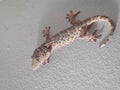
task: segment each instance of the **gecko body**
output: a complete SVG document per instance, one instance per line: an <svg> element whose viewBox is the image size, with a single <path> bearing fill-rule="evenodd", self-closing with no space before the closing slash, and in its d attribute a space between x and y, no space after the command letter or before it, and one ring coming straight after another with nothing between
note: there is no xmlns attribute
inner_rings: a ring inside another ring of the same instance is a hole
<svg viewBox="0 0 120 90"><path fill-rule="evenodd" d="M61 31L52 37L50 37L50 32L49 34L50 28L51 27L46 27L44 31L43 29L43 33L46 38L46 40L40 47L36 48L32 56L32 66L33 70L39 69L38 68L42 65L43 65L47 63L49 63L50 56L52 51L56 49L57 48L59 48L67 45L72 42L76 39L78 38L84 40L89 40L95 42L100 38L102 34L97 34L97 30L93 30L95 31L92 33L89 32L89 28L95 24L93 23L105 22L109 24L111 28L110 33L109 31L109 36L101 45L100 43L100 47L106 46L105 45L109 40L109 38L113 33L115 29L114 23L113 22L110 18L106 16L102 16L100 15L94 16L91 18L86 19L80 22L79 19L77 22L75 17L81 12L74 13L76 14L74 14L71 10L69 15L68 13L66 19L67 17L68 21L72 24L72 26L62 31Z"/></svg>

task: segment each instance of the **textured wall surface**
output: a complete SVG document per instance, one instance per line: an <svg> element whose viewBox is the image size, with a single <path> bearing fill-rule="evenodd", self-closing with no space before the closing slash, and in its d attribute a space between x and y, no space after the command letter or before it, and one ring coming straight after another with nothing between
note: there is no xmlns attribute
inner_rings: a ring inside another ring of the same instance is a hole
<svg viewBox="0 0 120 90"><path fill-rule="evenodd" d="M0 0L0 90L120 90L120 16L120 1L118 0ZM65 47L53 52L50 59L50 63L46 65L41 67L38 71L32 71L31 66L31 57L33 50L45 41L45 38L42 37L42 31L44 27L49 25L52 27L51 34L53 35L58 32L64 29L70 25L65 18L65 14L70 10L76 11L80 10L81 12L79 18L82 20L88 17L99 14L102 15L106 15L113 19L116 24L116 30L111 40L107 46L102 49L98 48L98 43L96 44L90 42L84 41L80 41L78 40Z"/></svg>

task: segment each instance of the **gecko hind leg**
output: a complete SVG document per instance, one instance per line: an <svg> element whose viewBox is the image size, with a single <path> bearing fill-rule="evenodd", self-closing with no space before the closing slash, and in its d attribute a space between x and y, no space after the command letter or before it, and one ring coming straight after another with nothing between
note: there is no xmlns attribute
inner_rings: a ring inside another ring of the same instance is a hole
<svg viewBox="0 0 120 90"><path fill-rule="evenodd" d="M97 34L97 30L95 30L92 35L92 41L96 42L99 38L100 40L101 35L102 36L101 32L100 34Z"/></svg>
<svg viewBox="0 0 120 90"><path fill-rule="evenodd" d="M47 41L50 37L50 28L52 27L49 26L47 27L45 27L45 28L42 33L43 33L43 37L47 37L46 38Z"/></svg>
<svg viewBox="0 0 120 90"><path fill-rule="evenodd" d="M100 39L101 36L102 36L102 33L99 33L97 34L97 29L95 29L97 27L96 25L98 24L96 22L84 27L83 27L83 30L81 32L80 38L85 38L85 37L90 35L92 38L90 39L90 41L96 42L97 40ZM95 26L96 26L96 27Z"/></svg>
<svg viewBox="0 0 120 90"><path fill-rule="evenodd" d="M70 10L70 12L66 14L66 20L67 18L69 23L70 21L70 24L74 25L73 26L77 23L76 18L76 16L81 12L79 11L75 13L74 14L72 10Z"/></svg>

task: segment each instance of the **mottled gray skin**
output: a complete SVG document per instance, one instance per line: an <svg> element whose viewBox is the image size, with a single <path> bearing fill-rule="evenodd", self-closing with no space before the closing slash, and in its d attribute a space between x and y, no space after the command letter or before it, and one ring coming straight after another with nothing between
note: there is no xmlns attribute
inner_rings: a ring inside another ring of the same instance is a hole
<svg viewBox="0 0 120 90"><path fill-rule="evenodd" d="M109 33L109 36L111 36L114 31L115 28L113 23L111 19L105 16L102 16L98 15L100 16L95 16L91 18L89 18L81 22L79 23L81 24L75 24L75 25L68 28L58 33L52 37L46 40L41 46L36 49L35 50L32 57L33 61L32 62L32 66L33 70L35 70L39 68L42 64L45 64L49 62L49 59L52 51L57 48L65 46L72 42L77 38L84 40L90 40L96 42L97 38L98 40L101 35L97 35L95 31L93 34L89 33L88 27L93 24L97 22L98 24L100 20L101 21L108 23L110 25L111 29ZM103 47L109 39L109 37L99 46L102 47Z"/></svg>

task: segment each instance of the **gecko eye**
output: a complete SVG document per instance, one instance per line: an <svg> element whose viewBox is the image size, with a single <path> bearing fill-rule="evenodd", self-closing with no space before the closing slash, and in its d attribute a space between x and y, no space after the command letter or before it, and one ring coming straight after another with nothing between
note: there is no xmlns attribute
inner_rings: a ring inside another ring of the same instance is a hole
<svg viewBox="0 0 120 90"><path fill-rule="evenodd" d="M39 61L38 57L36 60L37 61Z"/></svg>

